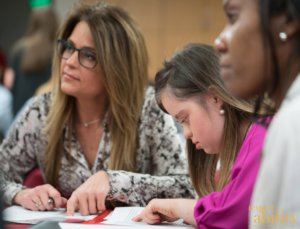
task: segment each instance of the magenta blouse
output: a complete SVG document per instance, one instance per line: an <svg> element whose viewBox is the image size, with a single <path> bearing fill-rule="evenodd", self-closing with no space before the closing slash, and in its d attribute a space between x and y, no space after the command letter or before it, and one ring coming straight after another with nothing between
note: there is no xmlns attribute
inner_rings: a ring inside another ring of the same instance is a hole
<svg viewBox="0 0 300 229"><path fill-rule="evenodd" d="M214 192L198 200L195 206L194 213L198 228L205 229L244 229L248 228L248 218L250 201L256 178L260 165L261 153L266 132L266 128L259 124L253 124L249 130L242 145L239 153L233 167L231 180L224 188L221 192Z"/></svg>

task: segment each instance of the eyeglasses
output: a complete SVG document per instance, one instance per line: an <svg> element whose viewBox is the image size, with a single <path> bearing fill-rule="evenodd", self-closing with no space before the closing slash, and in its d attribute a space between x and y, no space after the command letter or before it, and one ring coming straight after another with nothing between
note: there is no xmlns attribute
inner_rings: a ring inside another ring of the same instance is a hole
<svg viewBox="0 0 300 229"><path fill-rule="evenodd" d="M78 60L80 64L81 65L86 68L91 69L93 69L97 64L97 60L95 52L88 48L84 48L80 49L76 48L70 41L63 40L59 39L61 40L57 40L57 47L60 57L67 60L68 59L72 56L75 51L78 51Z"/></svg>

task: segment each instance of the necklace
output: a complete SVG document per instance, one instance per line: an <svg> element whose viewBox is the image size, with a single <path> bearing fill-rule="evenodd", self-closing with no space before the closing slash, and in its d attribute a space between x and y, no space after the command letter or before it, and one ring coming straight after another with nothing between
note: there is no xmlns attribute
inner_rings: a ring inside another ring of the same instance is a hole
<svg viewBox="0 0 300 229"><path fill-rule="evenodd" d="M86 128L87 128L91 125L95 123L96 123L102 119L98 119L88 122L82 122L83 126ZM108 125L107 121L104 121L102 125L104 129L105 132L108 132Z"/></svg>
<svg viewBox="0 0 300 229"><path fill-rule="evenodd" d="M85 128L87 128L92 124L96 123L96 122L100 121L100 118L89 122L82 122L82 123Z"/></svg>

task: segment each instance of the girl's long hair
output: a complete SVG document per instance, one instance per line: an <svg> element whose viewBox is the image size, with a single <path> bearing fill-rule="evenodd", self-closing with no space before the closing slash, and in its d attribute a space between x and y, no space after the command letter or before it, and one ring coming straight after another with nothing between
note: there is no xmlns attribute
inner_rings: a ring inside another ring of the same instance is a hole
<svg viewBox="0 0 300 229"><path fill-rule="evenodd" d="M250 103L236 99L230 95L224 86L223 82L220 77L219 61L219 57L215 50L210 46L201 44L189 44L182 50L174 55L169 61L165 62L164 66L157 74L155 80L156 99L161 108L165 110L161 102L161 94L167 87L175 97L181 99L198 98L199 104L205 108L204 96L212 92L223 101L223 108L225 111L225 119L223 141L223 146L220 154L210 155L201 150L197 150L191 140L187 140L187 150L190 175L194 186L199 196L203 196L214 191L220 191L229 181L232 167L239 151L243 138L240 127L242 121L246 121L251 122L253 107ZM218 161L220 161L219 179L217 183L215 177Z"/></svg>

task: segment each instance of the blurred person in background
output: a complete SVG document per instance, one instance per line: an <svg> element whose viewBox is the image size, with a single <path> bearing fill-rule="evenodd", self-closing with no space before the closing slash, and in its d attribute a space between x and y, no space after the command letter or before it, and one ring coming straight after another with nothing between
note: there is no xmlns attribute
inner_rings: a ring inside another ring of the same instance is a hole
<svg viewBox="0 0 300 229"><path fill-rule="evenodd" d="M237 0L224 0L224 10L227 17L227 24L216 40L216 47L221 55L220 60L222 68L222 76L229 91L235 96L246 99L257 99L256 110L261 107L261 101L268 100L276 114L268 129L263 151L262 161L249 210L250 215L249 222L252 229L278 228L283 229L300 228L300 196L300 180L298 175L300 160L299 148L300 124L299 120L300 114L300 0L261 0L257 1Z"/></svg>
<svg viewBox="0 0 300 229"><path fill-rule="evenodd" d="M4 83L5 82L4 77L6 70L7 72L7 67L5 55L0 49L0 142L1 144L3 138L6 134L9 128L12 121L12 97L11 93Z"/></svg>
<svg viewBox="0 0 300 229"><path fill-rule="evenodd" d="M54 9L51 4L51 0L42 1L40 0L30 0L30 6L32 9L25 35L17 41L12 50L10 58L10 66L14 74L14 80L12 85L13 105L13 114L16 115L20 109L29 98L33 96L37 88L48 80L51 74L51 64L56 33L59 25L58 21L58 17Z"/></svg>

